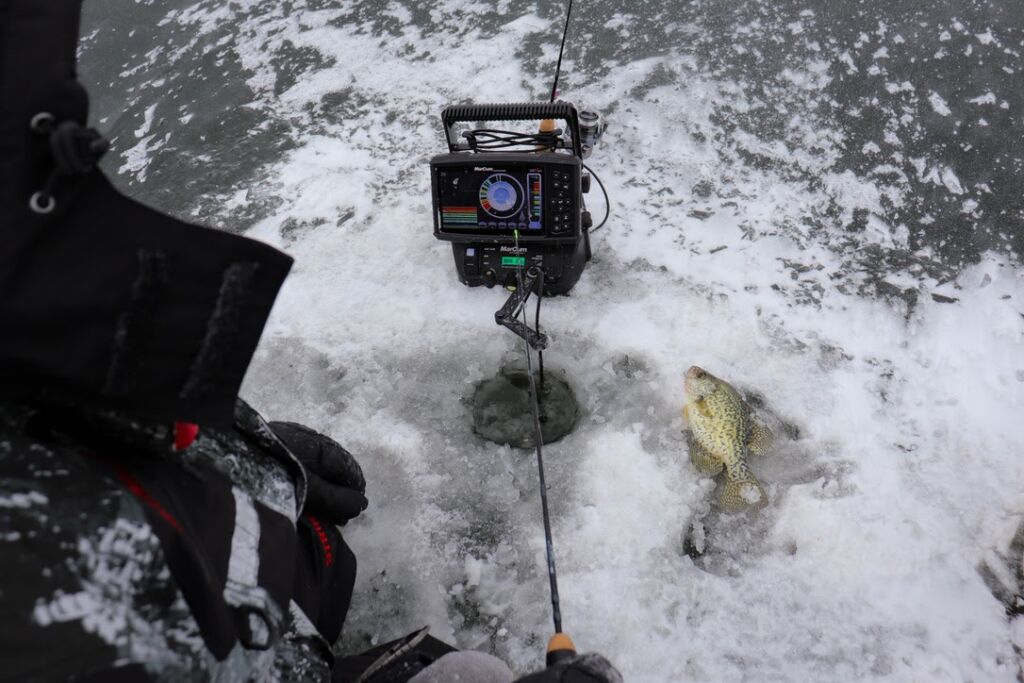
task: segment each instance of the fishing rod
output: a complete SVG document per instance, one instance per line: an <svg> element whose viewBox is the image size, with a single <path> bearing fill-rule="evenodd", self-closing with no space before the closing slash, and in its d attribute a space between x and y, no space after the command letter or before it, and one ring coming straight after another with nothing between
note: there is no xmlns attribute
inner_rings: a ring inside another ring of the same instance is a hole
<svg viewBox="0 0 1024 683"><path fill-rule="evenodd" d="M548 340L540 331L540 310L542 297L570 293L592 256L589 233L594 224L583 199L596 175L583 163L605 131L600 115L557 99L561 68L574 2L568 0L556 68L548 102L513 104L466 104L447 107L441 116L449 151L431 159L435 238L450 242L459 281L470 287L504 287L512 292L503 307L495 313L495 320L524 340L534 447L536 452L554 633L548 644L546 659L549 666L573 657L577 650L563 627L544 461L540 394L546 391L543 352ZM541 121L538 133L528 133L481 127L466 129L466 125L502 121ZM537 296L533 330L529 324L526 301L534 292ZM611 212L605 191L606 213L602 226ZM556 121L564 122L564 129L556 127ZM532 353L538 351L536 366Z"/></svg>
<svg viewBox="0 0 1024 683"><path fill-rule="evenodd" d="M545 541L547 566L554 633L549 641L546 654L546 665L551 666L576 655L575 643L563 630L554 551L543 456L543 436L540 419L539 397L534 375L529 341L524 339L530 400L532 413ZM562 61L574 0L569 0L550 98L551 103L555 102ZM544 269L539 267L536 295L535 333L540 336L540 309L544 291ZM543 368L543 349L538 349L538 357L541 387L544 381ZM524 306L523 311L524 324L528 315ZM522 285L522 269L518 277Z"/></svg>
<svg viewBox="0 0 1024 683"><path fill-rule="evenodd" d="M576 655L575 646L571 638L563 631L552 530L551 525L543 456L543 437L540 416L538 387L534 375L530 340L524 336L524 349L526 356L530 403L533 423L545 541L546 555L554 633L547 645L546 664L550 666ZM529 283L524 281L520 270L519 286L526 291L535 286L537 292L536 335L540 337L539 322L539 309L542 296L544 279L543 270L532 268L529 274ZM527 325L527 311L524 305L522 309L523 325ZM538 354L543 352L538 347Z"/></svg>

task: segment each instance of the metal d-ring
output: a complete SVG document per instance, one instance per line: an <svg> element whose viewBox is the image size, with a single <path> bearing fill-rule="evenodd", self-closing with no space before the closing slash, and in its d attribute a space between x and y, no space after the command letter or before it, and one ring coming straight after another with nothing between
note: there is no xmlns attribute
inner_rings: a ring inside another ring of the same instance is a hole
<svg viewBox="0 0 1024 683"><path fill-rule="evenodd" d="M41 134L45 134L51 132L54 126L55 118L50 112L39 112L30 120L30 129L34 132Z"/></svg>
<svg viewBox="0 0 1024 683"><path fill-rule="evenodd" d="M29 205L33 212L44 215L52 212L56 206L56 201L54 196L37 190L30 198Z"/></svg>

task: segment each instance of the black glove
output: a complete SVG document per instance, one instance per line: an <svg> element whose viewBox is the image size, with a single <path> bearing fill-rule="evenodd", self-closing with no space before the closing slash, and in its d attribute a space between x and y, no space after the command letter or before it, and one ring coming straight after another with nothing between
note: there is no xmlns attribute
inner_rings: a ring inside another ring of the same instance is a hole
<svg viewBox="0 0 1024 683"><path fill-rule="evenodd" d="M361 469L354 457L334 440L307 427L291 422L271 422L270 426L273 432L296 457L305 469L307 477L307 494L303 513L315 515L332 524L342 525L359 515L368 506L365 495L365 480Z"/></svg>
<svg viewBox="0 0 1024 683"><path fill-rule="evenodd" d="M618 670L602 655L595 653L587 653L516 680L515 683L622 683L623 679Z"/></svg>

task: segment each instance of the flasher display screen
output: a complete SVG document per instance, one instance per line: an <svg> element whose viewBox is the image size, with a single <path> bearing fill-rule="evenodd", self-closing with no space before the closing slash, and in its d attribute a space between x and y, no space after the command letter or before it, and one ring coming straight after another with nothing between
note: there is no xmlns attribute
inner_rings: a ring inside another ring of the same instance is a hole
<svg viewBox="0 0 1024 683"><path fill-rule="evenodd" d="M541 168L527 168L468 167L438 170L439 216L441 229L447 231L472 231L502 233L540 231L543 226L543 174Z"/></svg>

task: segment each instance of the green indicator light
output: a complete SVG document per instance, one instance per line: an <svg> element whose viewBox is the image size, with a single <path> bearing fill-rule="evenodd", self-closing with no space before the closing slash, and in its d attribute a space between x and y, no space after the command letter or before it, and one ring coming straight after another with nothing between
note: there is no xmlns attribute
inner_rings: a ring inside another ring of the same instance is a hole
<svg viewBox="0 0 1024 683"><path fill-rule="evenodd" d="M503 256L501 262L501 266L524 266L526 261L525 257L521 257Z"/></svg>

